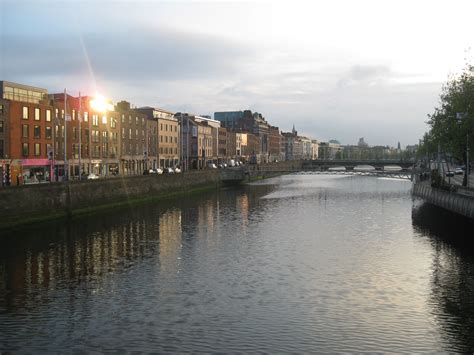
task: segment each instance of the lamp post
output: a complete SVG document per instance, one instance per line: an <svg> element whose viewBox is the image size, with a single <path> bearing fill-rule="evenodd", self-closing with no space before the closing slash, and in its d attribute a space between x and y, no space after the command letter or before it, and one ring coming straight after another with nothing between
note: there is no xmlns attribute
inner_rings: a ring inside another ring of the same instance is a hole
<svg viewBox="0 0 474 355"><path fill-rule="evenodd" d="M64 173L63 178L64 176L64 181L68 181L68 170L67 151L67 122L68 118L67 109L67 98L66 89L64 89Z"/></svg>
<svg viewBox="0 0 474 355"><path fill-rule="evenodd" d="M82 116L82 111L81 113L82 107L82 103L81 94L79 91L79 108L78 113L79 133L79 147L78 151L79 169L79 179L80 181L82 177L82 173L81 154L81 136Z"/></svg>

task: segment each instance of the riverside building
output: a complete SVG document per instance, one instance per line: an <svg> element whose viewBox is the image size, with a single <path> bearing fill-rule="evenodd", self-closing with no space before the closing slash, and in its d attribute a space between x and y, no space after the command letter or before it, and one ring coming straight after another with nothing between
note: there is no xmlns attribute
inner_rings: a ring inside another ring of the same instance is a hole
<svg viewBox="0 0 474 355"><path fill-rule="evenodd" d="M53 128L52 116L53 108L48 98L48 94L46 89L16 83L5 81L0 81L0 169L2 185L15 185L27 183L49 181L51 177L52 163L48 158L48 152L52 151L53 138L52 134Z"/></svg>

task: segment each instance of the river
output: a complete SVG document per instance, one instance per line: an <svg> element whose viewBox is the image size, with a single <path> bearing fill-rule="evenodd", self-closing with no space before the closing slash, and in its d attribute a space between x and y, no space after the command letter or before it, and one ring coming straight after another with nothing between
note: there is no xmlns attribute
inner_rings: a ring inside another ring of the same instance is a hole
<svg viewBox="0 0 474 355"><path fill-rule="evenodd" d="M293 174L261 181L250 185L122 209L69 221L61 220L2 234L0 253L0 351L46 352L117 351L170 352L366 352L370 351L413 352L441 351L474 352L474 249L468 239L473 224L436 208L411 199L409 181L356 176L326 176L307 174Z"/></svg>

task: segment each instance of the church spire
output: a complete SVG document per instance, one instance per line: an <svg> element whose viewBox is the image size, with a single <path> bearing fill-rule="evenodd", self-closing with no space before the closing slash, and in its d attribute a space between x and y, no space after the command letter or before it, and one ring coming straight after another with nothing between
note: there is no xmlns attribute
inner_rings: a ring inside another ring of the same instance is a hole
<svg viewBox="0 0 474 355"><path fill-rule="evenodd" d="M295 136L297 132L295 129L295 125L293 123L293 127L292 132Z"/></svg>

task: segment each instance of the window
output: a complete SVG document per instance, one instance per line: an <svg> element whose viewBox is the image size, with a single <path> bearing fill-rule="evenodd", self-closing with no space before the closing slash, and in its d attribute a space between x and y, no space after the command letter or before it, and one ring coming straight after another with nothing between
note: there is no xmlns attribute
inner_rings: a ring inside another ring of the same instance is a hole
<svg viewBox="0 0 474 355"><path fill-rule="evenodd" d="M142 130L142 138L144 135L144 130Z"/></svg>
<svg viewBox="0 0 474 355"><path fill-rule="evenodd" d="M125 123L125 117L123 113L121 116L121 123Z"/></svg>
<svg viewBox="0 0 474 355"><path fill-rule="evenodd" d="M0 104L0 114L4 112L4 108L3 104Z"/></svg>
<svg viewBox="0 0 474 355"><path fill-rule="evenodd" d="M108 136L107 132L108 133L107 131L103 131L102 134L102 142L105 143L108 141Z"/></svg>
<svg viewBox="0 0 474 355"><path fill-rule="evenodd" d="M34 154L35 156L39 156L41 155L41 151L40 146L42 146L38 143L35 143L34 146Z"/></svg>
<svg viewBox="0 0 474 355"><path fill-rule="evenodd" d="M139 122L139 118L137 116L135 119L135 123L137 126Z"/></svg>
<svg viewBox="0 0 474 355"><path fill-rule="evenodd" d="M124 140L125 136L125 128L122 127L122 133L121 138L123 138Z"/></svg>
<svg viewBox="0 0 474 355"><path fill-rule="evenodd" d="M164 130L163 129L163 125L164 124L160 123L160 131Z"/></svg>
<svg viewBox="0 0 474 355"><path fill-rule="evenodd" d="M132 139L132 130L130 127L129 132L129 139Z"/></svg>
<svg viewBox="0 0 474 355"><path fill-rule="evenodd" d="M63 126L61 126L61 137L64 138L65 134L65 127Z"/></svg>
<svg viewBox="0 0 474 355"><path fill-rule="evenodd" d="M77 129L78 128L74 127L72 129L72 134L73 140L76 140L77 138Z"/></svg>
<svg viewBox="0 0 474 355"><path fill-rule="evenodd" d="M51 110L47 109L46 112L46 121L49 122L51 121Z"/></svg>
<svg viewBox="0 0 474 355"><path fill-rule="evenodd" d="M4 121L0 121L0 133L3 133L4 131Z"/></svg>
<svg viewBox="0 0 474 355"><path fill-rule="evenodd" d="M55 137L58 138L59 137L58 133L59 135L59 126L55 126Z"/></svg>
<svg viewBox="0 0 474 355"><path fill-rule="evenodd" d="M168 143L168 136L165 136L165 142Z"/></svg>
<svg viewBox="0 0 474 355"><path fill-rule="evenodd" d="M65 112L63 108L61 111L61 117L63 120L65 116Z"/></svg>
<svg viewBox="0 0 474 355"><path fill-rule="evenodd" d="M85 129L85 135L86 143L89 143L89 129Z"/></svg>
<svg viewBox="0 0 474 355"><path fill-rule="evenodd" d="M166 124L165 127L165 131L168 131L168 124Z"/></svg>
<svg viewBox="0 0 474 355"><path fill-rule="evenodd" d="M29 134L28 136L29 130L29 126L27 125L22 125L22 137L24 138L28 138Z"/></svg>
<svg viewBox="0 0 474 355"><path fill-rule="evenodd" d="M53 152L52 145L50 144L46 144L46 152L48 156L49 159L49 155L51 151L51 156Z"/></svg>
<svg viewBox="0 0 474 355"><path fill-rule="evenodd" d="M132 118L130 114L129 116L129 124L131 124L132 120Z"/></svg>
<svg viewBox="0 0 474 355"><path fill-rule="evenodd" d="M111 123L111 128L116 128L116 121L112 116L110 120L111 121L110 125Z"/></svg>
<svg viewBox="0 0 474 355"><path fill-rule="evenodd" d="M92 125L94 126L98 126L98 115L92 115Z"/></svg>
<svg viewBox="0 0 474 355"><path fill-rule="evenodd" d="M97 143L99 142L99 131L95 130L93 130L92 133L92 142Z"/></svg>
<svg viewBox="0 0 474 355"><path fill-rule="evenodd" d="M84 122L88 122L88 112L84 112L83 116L84 118Z"/></svg>
<svg viewBox="0 0 474 355"><path fill-rule="evenodd" d="M22 156L26 156L25 157L29 155L29 147L28 143L22 143Z"/></svg>
<svg viewBox="0 0 474 355"><path fill-rule="evenodd" d="M142 125L145 125L145 119L146 118L142 117Z"/></svg>
<svg viewBox="0 0 474 355"><path fill-rule="evenodd" d="M93 157L96 158L100 157L100 146L95 145L93 148Z"/></svg>
<svg viewBox="0 0 474 355"><path fill-rule="evenodd" d="M76 112L73 108L72 113L72 120L75 120L76 118L76 113L75 115Z"/></svg>
<svg viewBox="0 0 474 355"><path fill-rule="evenodd" d="M40 119L40 108L35 108L34 115L34 120L39 121Z"/></svg>
<svg viewBox="0 0 474 355"><path fill-rule="evenodd" d="M107 116L104 115L102 118L102 124L107 124Z"/></svg>
<svg viewBox="0 0 474 355"><path fill-rule="evenodd" d="M138 139L138 135L139 135L138 129L136 129L135 132L135 138Z"/></svg>
<svg viewBox="0 0 474 355"><path fill-rule="evenodd" d="M22 108L22 119L28 119L28 107L24 106Z"/></svg>
<svg viewBox="0 0 474 355"><path fill-rule="evenodd" d="M55 112L55 118L59 118L59 111L56 107Z"/></svg>
<svg viewBox="0 0 474 355"><path fill-rule="evenodd" d="M52 137L52 127L48 126L46 127L45 128L45 138L47 139L51 139Z"/></svg>
<svg viewBox="0 0 474 355"><path fill-rule="evenodd" d="M39 139L41 136L40 126L39 125L35 125L34 128L34 138Z"/></svg>
<svg viewBox="0 0 474 355"><path fill-rule="evenodd" d="M4 158L4 141L2 140L0 140L0 158Z"/></svg>
<svg viewBox="0 0 474 355"><path fill-rule="evenodd" d="M160 135L160 142L163 142L163 136Z"/></svg>

